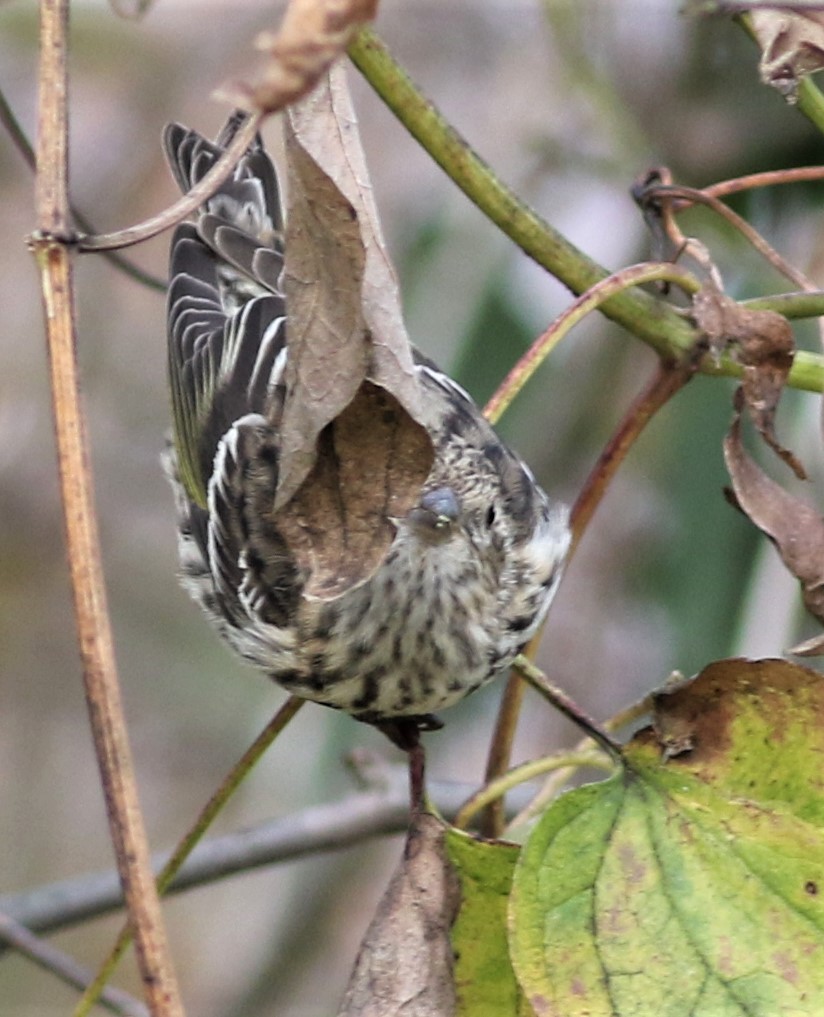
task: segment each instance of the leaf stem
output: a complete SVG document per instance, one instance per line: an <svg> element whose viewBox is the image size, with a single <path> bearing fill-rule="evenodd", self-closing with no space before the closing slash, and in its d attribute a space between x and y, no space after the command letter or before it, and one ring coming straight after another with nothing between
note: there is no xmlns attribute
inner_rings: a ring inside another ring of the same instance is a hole
<svg viewBox="0 0 824 1017"><path fill-rule="evenodd" d="M544 698L590 737L616 762L621 763L623 754L620 744L610 736L607 730L589 716L559 687L554 684L543 671L522 655L517 657L513 665L530 685Z"/></svg>
<svg viewBox="0 0 824 1017"><path fill-rule="evenodd" d="M543 811L550 801L554 800L573 775L578 764L573 763L551 771L543 786L526 807L513 817L506 829L512 829L523 825ZM604 729L611 732L620 730L637 719L650 713L651 709L650 696L626 708L603 723ZM572 751L573 755L586 752L590 746L591 738L585 737L578 742Z"/></svg>
<svg viewBox="0 0 824 1017"><path fill-rule="evenodd" d="M488 810L491 804L502 801L505 794L519 785L548 773L584 767L594 767L611 773L616 765L601 752L590 748L557 753L521 764L486 784L464 803L453 820L453 824L456 828L465 830L473 818L483 809Z"/></svg>

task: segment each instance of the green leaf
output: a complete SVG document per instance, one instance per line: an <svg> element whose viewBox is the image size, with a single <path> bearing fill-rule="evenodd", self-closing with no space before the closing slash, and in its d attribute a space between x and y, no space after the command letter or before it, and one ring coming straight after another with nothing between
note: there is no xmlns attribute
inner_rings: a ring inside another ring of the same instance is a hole
<svg viewBox="0 0 824 1017"><path fill-rule="evenodd" d="M814 672L780 661L727 661L709 666L694 682L659 697L654 727L641 732L627 748L625 770L606 781L571 792L548 809L526 843L515 873L510 911L512 960L519 979L537 1015L608 1017L800 1017L824 1014L824 796L821 771L824 747L824 681Z"/></svg>
<svg viewBox="0 0 824 1017"><path fill-rule="evenodd" d="M461 880L461 906L451 936L455 959L454 974L458 1005L456 1017L533 1017L533 1012L523 996L510 963L507 939L506 914L513 873L520 849L514 844L479 841L453 828L447 832L447 848L450 860Z"/></svg>

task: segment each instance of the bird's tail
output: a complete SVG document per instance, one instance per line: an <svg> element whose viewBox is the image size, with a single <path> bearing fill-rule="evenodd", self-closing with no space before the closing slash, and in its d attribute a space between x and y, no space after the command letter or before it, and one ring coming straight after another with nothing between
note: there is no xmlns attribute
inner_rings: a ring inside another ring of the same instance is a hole
<svg viewBox="0 0 824 1017"><path fill-rule="evenodd" d="M167 308L169 370L174 420L174 441L180 478L191 501L205 508L207 487L218 445L235 421L249 414L268 415L285 360L285 302L281 287L283 264L282 218L276 171L259 138L255 140L230 177L200 209L194 222L181 223L174 232L170 253L170 280ZM178 124L168 124L163 137L165 151L174 176L184 192L199 182L222 154L243 121L243 113L232 116L215 143Z"/></svg>
<svg viewBox="0 0 824 1017"><path fill-rule="evenodd" d="M283 258L283 222L277 173L258 136L231 175L201 209L196 224L198 234L221 262L222 295L229 309L251 296L266 292L279 292ZM245 113L234 113L213 144L195 131L174 123L167 125L163 137L164 148L175 179L184 193L201 181L222 155L245 119ZM174 276L177 267L173 261L170 272Z"/></svg>

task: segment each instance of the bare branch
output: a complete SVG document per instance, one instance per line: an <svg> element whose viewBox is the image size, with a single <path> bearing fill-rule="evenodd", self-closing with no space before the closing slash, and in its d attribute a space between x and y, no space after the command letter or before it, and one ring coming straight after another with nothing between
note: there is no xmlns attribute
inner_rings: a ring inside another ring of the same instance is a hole
<svg viewBox="0 0 824 1017"><path fill-rule="evenodd" d="M409 819L409 804L406 769L402 767L387 768L383 788L356 793L338 802L313 807L242 832L204 839L195 849L167 891L175 893L257 868L329 851L345 849L371 838L405 832ZM46 933L72 926L122 907L122 896L115 872L108 872L86 875L39 887L33 890L0 897L0 910L36 932ZM474 788L462 784L434 781L427 786L430 797L444 818L451 819ZM529 795L523 792L512 794L513 808L522 807ZM154 871L159 871L169 856L159 852L153 856Z"/></svg>
<svg viewBox="0 0 824 1017"><path fill-rule="evenodd" d="M89 970L75 961L70 955L37 937L31 931L8 916L0 913L0 939L20 953L67 984L78 989L84 989L94 976ZM121 990L109 988L102 993L100 999L101 1004L114 1013L132 1017L147 1017L148 1011L140 1002Z"/></svg>

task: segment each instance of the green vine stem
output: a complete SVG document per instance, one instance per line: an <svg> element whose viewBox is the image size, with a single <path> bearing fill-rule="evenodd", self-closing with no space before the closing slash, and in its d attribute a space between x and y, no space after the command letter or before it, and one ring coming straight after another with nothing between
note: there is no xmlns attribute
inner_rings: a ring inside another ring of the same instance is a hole
<svg viewBox="0 0 824 1017"><path fill-rule="evenodd" d="M400 121L478 208L532 258L579 296L608 275L607 271L569 242L507 188L418 88L394 59L383 42L371 29L362 29L348 48L348 55L367 81ZM696 344L697 330L669 304L639 289L629 289L609 299L601 308L604 314L669 359L679 359ZM824 358L817 354L799 352L788 380L789 386L819 392L824 391ZM721 357L717 362L705 357L697 370L712 375L740 377L742 368L730 357Z"/></svg>
<svg viewBox="0 0 824 1017"><path fill-rule="evenodd" d="M189 855L234 793L265 752L306 702L293 696L285 702L227 775L201 811L195 821L176 847L156 878L156 886L160 896L165 893ZM132 940L131 926L127 923L121 930L113 947L75 1007L72 1017L87 1017L100 996L122 957Z"/></svg>
<svg viewBox="0 0 824 1017"><path fill-rule="evenodd" d="M609 773L614 772L616 763L603 753L593 748L556 753L518 765L484 786L463 804L453 820L453 825L459 829L466 829L471 821L479 812L495 802L501 801L505 794L521 784L546 774L584 767L593 767Z"/></svg>

